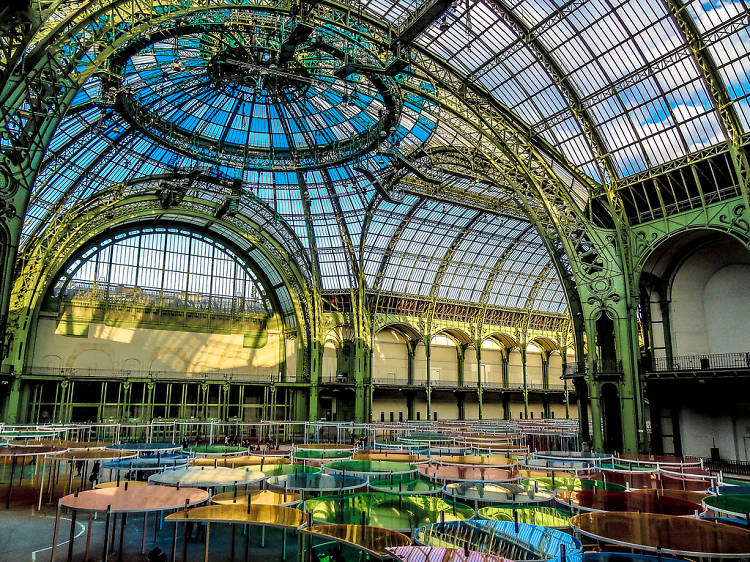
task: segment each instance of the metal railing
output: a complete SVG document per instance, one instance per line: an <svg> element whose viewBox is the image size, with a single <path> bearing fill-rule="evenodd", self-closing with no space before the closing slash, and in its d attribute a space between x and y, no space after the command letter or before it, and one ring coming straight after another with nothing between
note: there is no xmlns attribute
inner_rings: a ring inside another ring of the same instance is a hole
<svg viewBox="0 0 750 562"><path fill-rule="evenodd" d="M511 382L506 385L501 382L493 381L482 381L482 388L486 390L522 390L522 383L517 383Z"/></svg>
<svg viewBox="0 0 750 562"><path fill-rule="evenodd" d="M621 360L598 360L594 362L593 369L594 374L612 374L621 373L623 369ZM569 376L586 374L589 363L585 360L577 362L569 362L564 365L564 375Z"/></svg>
<svg viewBox="0 0 750 562"><path fill-rule="evenodd" d="M704 458L703 463L704 467L708 468L713 473L721 472L733 475L739 475L750 476L750 462L744 461L736 461L720 459Z"/></svg>
<svg viewBox="0 0 750 562"><path fill-rule="evenodd" d="M380 385L385 386L400 386L425 387L427 384L426 380L422 379L415 380L410 386L407 378L383 377L375 377L371 380L376 386ZM455 380L430 381L432 389L447 388L455 389L464 388L478 389L479 384L477 380L467 380L462 384ZM511 382L507 384L495 381L482 381L482 388L486 390L512 390L523 391L523 384L520 382ZM566 387L563 382L551 382L547 385L540 383L529 383L525 386L530 390L562 390Z"/></svg>
<svg viewBox="0 0 750 562"><path fill-rule="evenodd" d="M195 381L214 380L244 382L258 382L262 383L281 382L280 375L273 369L262 369L249 372L219 370L194 372L157 370L121 370L90 368L62 368L33 366L25 369L25 375L51 376L76 379L85 378L110 379L138 379ZM285 382L294 382L294 375L285 377Z"/></svg>
<svg viewBox="0 0 750 562"><path fill-rule="evenodd" d="M372 381L375 385L398 386L409 386L408 378L398 377L373 377ZM424 383L415 380L414 385L417 386L422 386Z"/></svg>
<svg viewBox="0 0 750 562"><path fill-rule="evenodd" d="M732 370L750 370L750 352L736 352L734 353L710 354L698 354L668 357L659 357L647 359L643 358L639 359L639 369L643 372L657 373L697 371ZM622 373L622 361L617 361L597 361L594 365L594 374ZM588 362L584 361L566 363L564 370L564 375L569 376L587 374Z"/></svg>
<svg viewBox="0 0 750 562"><path fill-rule="evenodd" d="M159 381L213 381L272 383L286 382L291 383L298 382L294 373L283 378L273 369L258 369L251 372L216 370L193 372L157 370L120 370L93 368L62 368L33 366L26 369L23 374L29 375L58 377L72 379L145 379ZM407 378L399 377L373 377L372 383L376 385L406 387L404 386L425 387L428 382L423 379L416 379L410 386ZM469 388L474 389L478 388L478 380L465 380L461 386L457 380L437 380L431 382L432 388ZM493 381L482 381L482 388L488 390L523 390L523 385L519 382L504 383ZM330 374L321 376L319 382L323 384L337 384L348 385L356 383L350 376ZM565 387L563 383L552 382L547 385L540 383L527 383L527 390L561 390Z"/></svg>
<svg viewBox="0 0 750 562"><path fill-rule="evenodd" d="M649 361L641 361L641 369L648 372L700 371L703 370L725 370L750 369L750 352L737 352L739 353L706 354L653 358Z"/></svg>
<svg viewBox="0 0 750 562"><path fill-rule="evenodd" d="M325 384L353 384L356 382L347 375L343 374L334 375L324 375L320 377L320 383Z"/></svg>
<svg viewBox="0 0 750 562"><path fill-rule="evenodd" d="M85 281L76 281L69 285L59 297L63 303L69 306L84 306L90 308L100 307L105 308L146 309L152 312L201 313L210 313L263 322L268 312L260 296L253 298L216 295L161 289L122 286L117 284L97 283Z"/></svg>

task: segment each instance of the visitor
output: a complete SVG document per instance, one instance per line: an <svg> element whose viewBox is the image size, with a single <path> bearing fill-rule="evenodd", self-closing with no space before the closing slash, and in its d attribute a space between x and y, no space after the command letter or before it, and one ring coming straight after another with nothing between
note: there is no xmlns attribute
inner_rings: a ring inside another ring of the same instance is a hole
<svg viewBox="0 0 750 562"><path fill-rule="evenodd" d="M99 479L100 465L100 461L96 460L93 465L92 471L89 477L89 480L93 488L97 484Z"/></svg>

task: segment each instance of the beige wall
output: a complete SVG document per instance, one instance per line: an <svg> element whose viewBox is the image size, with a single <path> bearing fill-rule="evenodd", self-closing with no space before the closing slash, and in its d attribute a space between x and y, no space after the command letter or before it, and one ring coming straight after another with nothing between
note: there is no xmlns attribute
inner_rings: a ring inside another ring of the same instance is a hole
<svg viewBox="0 0 750 562"><path fill-rule="evenodd" d="M527 351L526 356L526 361L527 383L530 385L541 385L543 381L542 376L542 359L541 354L534 352Z"/></svg>
<svg viewBox="0 0 750 562"><path fill-rule="evenodd" d="M484 396L483 405L483 419L503 419L504 417L502 401L499 395L495 393L489 393Z"/></svg>
<svg viewBox="0 0 750 562"><path fill-rule="evenodd" d="M565 418L565 405L561 403L550 403L550 412L554 414L554 418ZM569 414L570 418L578 418L577 410L577 406L571 405L569 408Z"/></svg>
<svg viewBox="0 0 750 562"><path fill-rule="evenodd" d="M450 395L446 396L439 396L438 393L433 393L433 397L431 401L432 410L438 414L438 419L458 419L458 406L454 397ZM423 406L423 417L426 413L426 403Z"/></svg>
<svg viewBox="0 0 750 562"><path fill-rule="evenodd" d="M502 352L499 350L483 348L482 350L481 357L483 374L482 378L483 382L498 384L502 383Z"/></svg>
<svg viewBox="0 0 750 562"><path fill-rule="evenodd" d="M471 346L466 348L465 352L464 369L464 380L474 383L478 380L478 366L475 347Z"/></svg>
<svg viewBox="0 0 750 562"><path fill-rule="evenodd" d="M232 371L236 373L252 373L275 374L278 370L280 334L274 331L269 331L266 345L260 348L243 347L243 334L215 334L169 330L133 329L91 323L86 337L67 336L56 333L57 320L53 318L39 318L32 364L40 367L145 371L172 371L190 373L204 371Z"/></svg>
<svg viewBox="0 0 750 562"><path fill-rule="evenodd" d="M323 353L321 374L324 379L332 378L336 376L337 372L337 356L335 344L332 341L328 340L325 344Z"/></svg>
<svg viewBox="0 0 750 562"><path fill-rule="evenodd" d="M433 342L431 345L431 360L432 380L445 382L450 381L455 383L458 379L458 360L457 349L455 345L440 345Z"/></svg>
<svg viewBox="0 0 750 562"><path fill-rule="evenodd" d="M549 381L552 386L561 384L564 382L561 380L562 372L562 356L558 353L551 353L549 360Z"/></svg>
<svg viewBox="0 0 750 562"><path fill-rule="evenodd" d="M523 382L522 359L520 353L516 348L509 353L509 383L513 386L520 386Z"/></svg>
<svg viewBox="0 0 750 562"><path fill-rule="evenodd" d="M406 342L394 332L390 330L383 330L376 335L373 348L373 359L372 366L374 378L407 379L408 375L408 355Z"/></svg>
<svg viewBox="0 0 750 562"><path fill-rule="evenodd" d="M381 412L384 412L384 417L385 421L389 421L390 412L394 411L394 421L399 421L399 412L401 412L404 420L408 420L408 412L406 398L403 394L396 392L388 392L387 394L373 397L372 416L373 421L380 421L381 417Z"/></svg>

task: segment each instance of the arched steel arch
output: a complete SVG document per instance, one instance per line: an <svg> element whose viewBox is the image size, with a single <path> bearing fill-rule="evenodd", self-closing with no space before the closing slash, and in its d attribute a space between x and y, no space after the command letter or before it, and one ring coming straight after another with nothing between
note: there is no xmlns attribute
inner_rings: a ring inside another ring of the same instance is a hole
<svg viewBox="0 0 750 562"><path fill-rule="evenodd" d="M179 217L203 219L244 240L261 252L276 270L290 294L297 319L297 334L301 340L301 347L305 353L305 374L309 373L310 360L309 355L310 344L317 331L309 281L287 251L267 233L253 226L247 217L232 217L231 221L214 217L215 206L200 200L185 200L179 207L167 210L162 208L157 196L152 194L124 197L116 188L96 197L97 202L86 209L77 210L66 216L61 227L49 232L48 236L24 247L23 267L16 279L11 298L10 319L17 332L13 357L23 362L25 338L19 337L31 330L43 296L59 270L84 244L105 232L129 222L148 220L158 217L169 216L179 224Z"/></svg>
<svg viewBox="0 0 750 562"><path fill-rule="evenodd" d="M152 233L167 233L169 229L187 232L193 238L197 235L219 250L224 246L233 253L240 268L251 278L256 282L256 287L262 296L266 310L270 314L277 311L283 318L283 312L273 286L268 278L267 272L256 262L244 254L243 250L234 242L215 232L206 232L185 223L167 221L163 223L158 221L151 222L124 223L118 228L110 229L91 240L77 250L68 261L61 266L50 286L56 283L62 283L60 290L63 293L73 280L76 274L91 258L90 251L94 250L98 253L124 240Z"/></svg>

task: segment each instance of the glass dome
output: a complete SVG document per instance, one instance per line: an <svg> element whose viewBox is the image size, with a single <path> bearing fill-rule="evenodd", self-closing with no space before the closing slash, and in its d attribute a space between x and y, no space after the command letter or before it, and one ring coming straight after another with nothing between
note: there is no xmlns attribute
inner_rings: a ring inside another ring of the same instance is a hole
<svg viewBox="0 0 750 562"><path fill-rule="evenodd" d="M394 78L372 72L347 72L355 66L373 68L373 58L358 42L341 40L320 27L309 30L309 38L287 55L281 40L287 30L295 25L290 18L257 12L209 26L180 25L129 45L115 56L105 82L106 92L126 119L155 139L209 162L247 168L300 169L347 161L370 151L390 136L395 141L401 108L398 86Z"/></svg>

